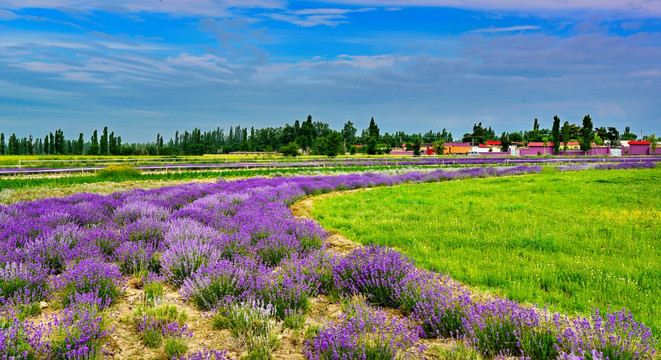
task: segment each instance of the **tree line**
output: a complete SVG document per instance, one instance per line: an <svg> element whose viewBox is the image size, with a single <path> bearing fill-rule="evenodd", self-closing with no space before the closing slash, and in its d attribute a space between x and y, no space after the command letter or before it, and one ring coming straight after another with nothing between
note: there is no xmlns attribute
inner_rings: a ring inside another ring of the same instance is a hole
<svg viewBox="0 0 661 360"><path fill-rule="evenodd" d="M88 141L81 132L75 139L66 139L62 130L58 129L41 138L30 135L19 139L13 132L6 141L4 132L0 132L0 155L159 155L163 156L182 155L197 155L213 153L254 152L279 152L290 155L301 153L334 156L345 152L373 154L389 153L393 148L401 148L404 144L419 155L421 144L432 144L442 152L443 143L455 141L451 132L430 130L426 133L407 133L403 131L381 133L374 119L370 120L369 125L358 134L358 130L353 122L349 121L338 131L331 129L329 124L319 121L313 121L310 114L305 121L296 120L292 125L288 123L280 127L250 128L237 125L226 131L221 127L206 132L196 128L191 131L176 131L173 137L166 141L160 133L156 135L156 141L130 144L122 142L122 138L105 126L100 134L95 129ZM592 143L600 145L606 141L615 146L619 140L634 140L638 137L627 126L622 134L614 127L604 127L594 128L590 116L586 115L581 126L566 121L560 127L560 119L555 115L551 129L540 128L539 120L535 117L532 130L508 133L504 131L499 137L490 126L486 128L480 123L474 124L472 131L455 140L474 144L485 143L490 140L501 140L505 152L511 143L528 142L548 142L560 147L560 142L581 141L581 149L590 147Z"/></svg>

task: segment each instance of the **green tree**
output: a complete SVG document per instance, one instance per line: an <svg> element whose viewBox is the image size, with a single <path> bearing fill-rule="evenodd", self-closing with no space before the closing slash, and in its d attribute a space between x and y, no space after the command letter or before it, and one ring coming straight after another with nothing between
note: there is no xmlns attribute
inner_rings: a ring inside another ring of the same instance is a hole
<svg viewBox="0 0 661 360"><path fill-rule="evenodd" d="M8 154L11 155L19 155L19 147L20 145L18 140L15 134L13 132L12 134L9 138L8 143Z"/></svg>
<svg viewBox="0 0 661 360"><path fill-rule="evenodd" d="M552 133L553 143L553 150L555 155L559 155L560 151L561 134L560 125L560 120L558 116L556 115L553 119Z"/></svg>
<svg viewBox="0 0 661 360"><path fill-rule="evenodd" d="M507 133L505 132L503 132L500 139L501 143L501 151L504 152L509 152L509 148L511 144L511 142Z"/></svg>
<svg viewBox="0 0 661 360"><path fill-rule="evenodd" d="M108 155L108 128L106 125L103 130L102 135L100 141L100 145L99 149L100 155Z"/></svg>
<svg viewBox="0 0 661 360"><path fill-rule="evenodd" d="M378 142L378 140L380 135L379 134L380 131L378 126L377 126L373 117L372 116L368 129L368 136L374 137Z"/></svg>
<svg viewBox="0 0 661 360"><path fill-rule="evenodd" d="M27 145L27 149L25 151L28 155L32 155L34 154L34 150L33 141L32 135L29 135L26 145Z"/></svg>
<svg viewBox="0 0 661 360"><path fill-rule="evenodd" d="M653 155L656 154L658 140L655 134L653 133L647 137L647 139L650 143L650 148Z"/></svg>
<svg viewBox="0 0 661 360"><path fill-rule="evenodd" d="M445 139L443 138L433 143L433 147L437 155L443 155L445 148Z"/></svg>
<svg viewBox="0 0 661 360"><path fill-rule="evenodd" d="M76 145L76 153L80 155L83 155L84 147L84 142L83 133L79 133L79 136Z"/></svg>
<svg viewBox="0 0 661 360"><path fill-rule="evenodd" d="M44 148L43 153L46 154L50 154L50 146L49 137L47 134L44 139Z"/></svg>
<svg viewBox="0 0 661 360"><path fill-rule="evenodd" d="M0 133L0 155L4 155L5 153L5 147L6 149L5 141L5 137L4 133Z"/></svg>
<svg viewBox="0 0 661 360"><path fill-rule="evenodd" d="M299 145L295 142L291 142L286 145L284 145L280 147L280 151L284 156L288 157L292 156L294 157L299 155Z"/></svg>
<svg viewBox="0 0 661 360"><path fill-rule="evenodd" d="M88 150L88 155L99 155L99 150L98 133L95 129L91 138L91 144Z"/></svg>
<svg viewBox="0 0 661 360"><path fill-rule="evenodd" d="M580 131L580 150L588 152L592 147L592 141L594 137L593 132L593 124L589 114L584 117L583 121L583 125Z"/></svg>
<svg viewBox="0 0 661 360"><path fill-rule="evenodd" d="M411 141L409 142L410 146L410 150L412 150L414 156L420 156L421 154L421 140L418 136Z"/></svg>
<svg viewBox="0 0 661 360"><path fill-rule="evenodd" d="M343 139L347 145L351 145L354 144L357 130L351 121L347 121L349 122L345 123L341 133L343 137Z"/></svg>
<svg viewBox="0 0 661 360"><path fill-rule="evenodd" d="M341 133L336 131L334 131L327 136L317 138L315 145L315 154L325 155L330 157L334 157L340 154L344 153L343 137Z"/></svg>
<svg viewBox="0 0 661 360"><path fill-rule="evenodd" d="M562 140L564 144L563 149L565 154L568 148L568 142L569 142L571 138L570 139L571 130L570 125L568 121L565 121L561 129L561 134Z"/></svg>
<svg viewBox="0 0 661 360"><path fill-rule="evenodd" d="M55 146L54 153L59 154L65 154L66 152L66 141L64 137L63 131L61 129L57 129L55 133Z"/></svg>
<svg viewBox="0 0 661 360"><path fill-rule="evenodd" d="M376 138L372 136L368 136L367 143L366 151L368 155L373 155L377 154L377 140Z"/></svg>
<svg viewBox="0 0 661 360"><path fill-rule="evenodd" d="M49 154L56 154L57 145L59 145L56 143L56 139L54 136L52 132L48 134L50 142L49 143L50 145L49 150Z"/></svg>

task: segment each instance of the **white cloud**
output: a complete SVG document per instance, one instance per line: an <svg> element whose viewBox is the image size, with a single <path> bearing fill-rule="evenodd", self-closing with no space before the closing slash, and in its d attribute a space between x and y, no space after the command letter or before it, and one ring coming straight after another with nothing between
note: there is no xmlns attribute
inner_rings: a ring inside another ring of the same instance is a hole
<svg viewBox="0 0 661 360"><path fill-rule="evenodd" d="M521 11L568 11L583 10L610 11L616 16L626 16L635 15L643 17L657 17L661 15L661 1L655 0L575 0L568 1L548 0L502 0L498 1L488 0L327 0L326 3L356 6L370 6L382 8L393 7L447 7L480 10L498 10Z"/></svg>
<svg viewBox="0 0 661 360"><path fill-rule="evenodd" d="M27 0L4 0L2 6L6 9L18 9L35 8L58 9L65 11L93 11L97 10L121 13L138 13L143 12L164 13L179 16L225 17L231 15L230 9L237 8L283 9L287 3L283 0L188 0L184 1L176 0L166 0L162 1L150 0Z"/></svg>
<svg viewBox="0 0 661 360"><path fill-rule="evenodd" d="M286 22L300 26L305 27L312 27L320 25L331 26L331 27L339 25L347 22L347 18L342 15L316 15L300 16L292 14L284 14L276 13L268 15L271 19Z"/></svg>
<svg viewBox="0 0 661 360"><path fill-rule="evenodd" d="M470 31L472 33L493 33L508 32L512 32L532 30L537 30L541 28L539 26L529 25L522 26L500 27L494 27L478 29Z"/></svg>
<svg viewBox="0 0 661 360"><path fill-rule="evenodd" d="M16 14L10 11L2 9L0 9L0 21L8 21L17 19L18 17Z"/></svg>

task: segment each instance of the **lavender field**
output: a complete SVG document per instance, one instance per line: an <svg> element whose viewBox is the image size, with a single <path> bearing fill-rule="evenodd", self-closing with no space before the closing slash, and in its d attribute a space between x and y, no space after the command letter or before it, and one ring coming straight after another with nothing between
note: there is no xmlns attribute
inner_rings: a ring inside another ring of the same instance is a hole
<svg viewBox="0 0 661 360"><path fill-rule="evenodd" d="M288 207L307 196L336 191L411 183L435 182L466 178L535 174L543 170L541 166L508 166L416 171L396 174L370 173L328 176L257 178L202 184L187 184L151 190L134 190L106 195L83 194L0 206L0 294L0 357L4 359L58 359L145 358L211 359L442 359L446 358L609 359L655 359L657 342L648 328L625 309L595 309L590 317L571 317L505 299L477 295L447 275L422 269L396 250L375 246L360 247L342 254L327 244L328 233L314 221L296 218ZM450 354L441 352L449 341L467 350ZM655 166L624 164L609 167L622 168Z"/></svg>

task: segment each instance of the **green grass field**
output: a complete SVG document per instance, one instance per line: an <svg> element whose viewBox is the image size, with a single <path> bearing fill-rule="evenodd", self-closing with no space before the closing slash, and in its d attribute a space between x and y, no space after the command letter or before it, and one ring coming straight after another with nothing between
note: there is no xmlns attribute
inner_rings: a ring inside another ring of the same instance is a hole
<svg viewBox="0 0 661 360"><path fill-rule="evenodd" d="M631 310L636 318L651 327L657 336L661 333L661 185L661 167L649 170L560 172L546 171L542 174L515 177L478 179L381 188L318 200L312 214L325 228L337 230L351 239L364 243L373 243L394 247L407 254L422 266L438 270L479 289L494 291L510 299L543 305L548 303L552 309L565 311L571 314L589 314L593 307L620 309L625 307Z"/></svg>

